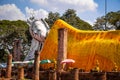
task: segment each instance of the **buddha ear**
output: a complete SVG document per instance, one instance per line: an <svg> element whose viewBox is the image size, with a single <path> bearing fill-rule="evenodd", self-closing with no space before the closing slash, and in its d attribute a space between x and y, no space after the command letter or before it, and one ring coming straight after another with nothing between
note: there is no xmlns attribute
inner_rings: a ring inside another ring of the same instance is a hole
<svg viewBox="0 0 120 80"><path fill-rule="evenodd" d="M41 20L44 24L48 31L50 28L48 24L45 20L41 18Z"/></svg>
<svg viewBox="0 0 120 80"><path fill-rule="evenodd" d="M27 21L27 23L30 27L32 23L31 22L28 18Z"/></svg>

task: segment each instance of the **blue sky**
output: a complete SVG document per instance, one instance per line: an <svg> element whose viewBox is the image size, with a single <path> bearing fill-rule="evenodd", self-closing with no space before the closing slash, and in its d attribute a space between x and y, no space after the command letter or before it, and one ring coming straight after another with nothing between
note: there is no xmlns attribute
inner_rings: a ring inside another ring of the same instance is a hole
<svg viewBox="0 0 120 80"><path fill-rule="evenodd" d="M0 0L0 20L6 19L9 20L19 20L17 19L25 20L32 14L33 14L37 17L35 18L44 18L48 17L48 13L51 11L53 12L57 12L61 14L62 15L69 7L69 9L73 9L76 10L77 15L83 20L86 20L84 21L88 22L93 25L94 21L95 23L96 18L100 17L104 15L105 15L105 0ZM114 11L116 11L120 10L120 0L106 0L107 2L107 12Z"/></svg>

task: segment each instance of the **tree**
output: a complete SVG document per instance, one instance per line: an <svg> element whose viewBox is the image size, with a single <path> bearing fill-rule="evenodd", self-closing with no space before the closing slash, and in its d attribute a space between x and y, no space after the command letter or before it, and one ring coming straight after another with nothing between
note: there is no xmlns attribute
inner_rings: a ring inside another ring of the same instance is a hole
<svg viewBox="0 0 120 80"><path fill-rule="evenodd" d="M80 27L76 25L79 25L77 24L79 21L80 20L79 17L76 16L76 11L72 9L68 9L61 17L61 19L62 19L67 22L73 26L76 26L74 27L78 28Z"/></svg>
<svg viewBox="0 0 120 80"><path fill-rule="evenodd" d="M116 26L116 29L119 30L120 30L120 11L116 11L118 12L110 12L106 15L107 17L107 19L109 22L110 23L115 26Z"/></svg>
<svg viewBox="0 0 120 80"><path fill-rule="evenodd" d="M120 11L116 11L118 12L110 12L104 16L103 16L99 18L98 17L93 27L94 30L117 30L115 29L119 30L120 28Z"/></svg>
<svg viewBox="0 0 120 80"><path fill-rule="evenodd" d="M6 57L7 59L7 54L4 49L0 49L0 62L6 62L7 61Z"/></svg>
<svg viewBox="0 0 120 80"><path fill-rule="evenodd" d="M47 18L45 19L47 23L48 23L51 28L52 26L56 20L60 18L60 14L56 12L57 13L50 12L48 16L48 20Z"/></svg>
<svg viewBox="0 0 120 80"><path fill-rule="evenodd" d="M72 9L70 9L66 10L66 11L61 17L60 14L56 12L57 13L54 13L50 12L48 18L46 18L46 20L51 28L51 26L52 26L57 19L61 19L65 21L76 28L84 30L92 30L92 26L86 22L82 20L77 16L76 11Z"/></svg>
<svg viewBox="0 0 120 80"><path fill-rule="evenodd" d="M13 53L13 45L14 39L22 39L23 41L23 45L25 43L26 45L29 41L28 37L29 35L25 33L28 31L28 26L26 22L24 21L20 21L22 20L15 21L3 20L1 21L0 22L0 56L2 56L2 54L6 54ZM3 60L4 61L5 61L4 58L5 59L3 55Z"/></svg>

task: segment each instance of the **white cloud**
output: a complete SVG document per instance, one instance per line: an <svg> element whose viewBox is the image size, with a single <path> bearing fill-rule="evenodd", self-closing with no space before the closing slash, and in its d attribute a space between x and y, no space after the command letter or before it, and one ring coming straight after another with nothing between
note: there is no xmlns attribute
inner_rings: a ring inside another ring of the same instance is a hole
<svg viewBox="0 0 120 80"><path fill-rule="evenodd" d="M71 0L58 0L61 2L67 4L72 5L71 8L73 7L74 8L80 11L88 11L86 10L94 11L96 9L97 5L93 0L73 0L75 1Z"/></svg>
<svg viewBox="0 0 120 80"><path fill-rule="evenodd" d="M31 3L37 4L42 8L46 9L47 11L58 12L61 14L62 14L68 9L72 9L76 10L77 13L79 17L92 25L93 25L96 17L98 17L99 13L97 11L98 4L93 1L95 0L30 0Z"/></svg>
<svg viewBox="0 0 120 80"><path fill-rule="evenodd" d="M102 16L103 15L105 14L101 13L100 13L96 11L95 12L87 11L89 12L85 12L79 13L79 17L83 20L87 22L92 25L94 25L94 23L95 23L97 18Z"/></svg>
<svg viewBox="0 0 120 80"><path fill-rule="evenodd" d="M88 20L85 21L87 22L91 25L93 26L93 22L92 22Z"/></svg>
<svg viewBox="0 0 120 80"><path fill-rule="evenodd" d="M19 8L17 8L15 4L7 4L0 6L0 19L2 20L6 19L4 20L25 20L25 15L21 12Z"/></svg>
<svg viewBox="0 0 120 80"><path fill-rule="evenodd" d="M31 2L39 4L43 4L43 5L47 4L47 0L30 0Z"/></svg>
<svg viewBox="0 0 120 80"><path fill-rule="evenodd" d="M58 12L59 10L59 12L64 10L64 11L68 9L68 8L77 10L78 12L91 11L95 11L98 6L97 3L96 3L92 0L29 0L33 3L35 3L40 5L40 6L45 8L45 6L47 10L47 8L52 11L56 10Z"/></svg>
<svg viewBox="0 0 120 80"><path fill-rule="evenodd" d="M43 9L35 10L31 8L26 7L25 10L26 10L26 14L28 18L32 16L32 15L35 16L36 19L44 18L42 19L47 18L48 18L48 12L47 11Z"/></svg>

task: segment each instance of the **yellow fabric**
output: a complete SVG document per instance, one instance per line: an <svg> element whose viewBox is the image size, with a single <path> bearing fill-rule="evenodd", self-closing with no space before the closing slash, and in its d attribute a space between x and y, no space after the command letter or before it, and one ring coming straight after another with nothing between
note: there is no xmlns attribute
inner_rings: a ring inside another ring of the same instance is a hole
<svg viewBox="0 0 120 80"><path fill-rule="evenodd" d="M67 28L68 32L67 50L68 58L74 59L75 61L75 63L71 65L72 67L84 69L87 71L94 68L97 60L99 61L99 66L101 70L107 71L111 71L114 66L114 61L118 66L119 68L120 64L120 31L87 31L79 30L73 27L65 22L61 20L57 20L52 27L48 36L46 40L42 51L40 55L41 57L41 59L57 59L58 43L58 32L57 32L59 28Z"/></svg>

